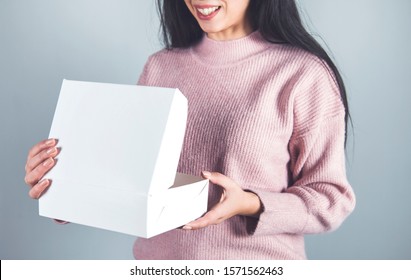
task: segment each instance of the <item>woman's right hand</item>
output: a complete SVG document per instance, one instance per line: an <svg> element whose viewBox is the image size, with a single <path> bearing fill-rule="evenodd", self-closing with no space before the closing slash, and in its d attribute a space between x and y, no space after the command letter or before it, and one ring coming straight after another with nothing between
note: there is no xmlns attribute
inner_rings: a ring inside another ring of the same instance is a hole
<svg viewBox="0 0 411 280"><path fill-rule="evenodd" d="M55 165L56 161L54 158L58 155L59 149L56 147L57 141L56 139L47 139L38 143L30 149L27 160L25 168L26 173L25 178L26 184L30 186L29 196L34 199L40 198L41 196L50 185L52 183L47 179L41 180L44 175Z"/></svg>

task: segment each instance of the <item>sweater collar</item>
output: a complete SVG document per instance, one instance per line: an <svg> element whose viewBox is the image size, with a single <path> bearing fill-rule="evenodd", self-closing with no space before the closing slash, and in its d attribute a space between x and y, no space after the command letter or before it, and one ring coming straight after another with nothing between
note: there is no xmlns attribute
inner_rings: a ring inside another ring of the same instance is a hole
<svg viewBox="0 0 411 280"><path fill-rule="evenodd" d="M263 38L259 31L254 31L254 32L244 37L238 39L225 41L219 41L213 40L204 35L202 39L198 44L191 48L192 54L198 59L204 63L211 65L209 66L227 65L237 63L261 52L273 45Z"/></svg>

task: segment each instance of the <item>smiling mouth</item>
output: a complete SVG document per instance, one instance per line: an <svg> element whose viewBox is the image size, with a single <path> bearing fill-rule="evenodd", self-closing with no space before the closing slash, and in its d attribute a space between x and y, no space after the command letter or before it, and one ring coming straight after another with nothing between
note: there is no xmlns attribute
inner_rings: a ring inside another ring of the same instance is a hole
<svg viewBox="0 0 411 280"><path fill-rule="evenodd" d="M197 8L197 11L200 13L205 16L209 16L211 14L215 12L221 8L221 6L214 6L216 7L201 8Z"/></svg>
<svg viewBox="0 0 411 280"><path fill-rule="evenodd" d="M200 19L210 19L215 16L218 12L220 10L221 6L196 6L197 13Z"/></svg>

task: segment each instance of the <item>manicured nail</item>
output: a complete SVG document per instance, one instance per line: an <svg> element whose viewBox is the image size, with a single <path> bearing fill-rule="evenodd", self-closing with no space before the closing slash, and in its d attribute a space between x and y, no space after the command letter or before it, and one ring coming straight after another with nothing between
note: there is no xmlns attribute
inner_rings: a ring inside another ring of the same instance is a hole
<svg viewBox="0 0 411 280"><path fill-rule="evenodd" d="M210 177L211 175L211 173L207 171L202 171L203 176L206 177Z"/></svg>
<svg viewBox="0 0 411 280"><path fill-rule="evenodd" d="M55 152L56 150L56 148L54 147L49 149L45 152L48 154L51 154Z"/></svg>
<svg viewBox="0 0 411 280"><path fill-rule="evenodd" d="M39 185L41 186L39 187L45 188L48 184L48 180L46 179L42 181L41 181ZM37 199L39 199L45 191L47 189L43 189L37 196Z"/></svg>
<svg viewBox="0 0 411 280"><path fill-rule="evenodd" d="M50 140L46 141L46 145L48 146L52 146L53 145L55 140L53 139L48 139Z"/></svg>
<svg viewBox="0 0 411 280"><path fill-rule="evenodd" d="M192 227L190 226L185 225L183 228L185 230L192 230Z"/></svg>
<svg viewBox="0 0 411 280"><path fill-rule="evenodd" d="M48 184L48 180L46 179L44 179L44 180L40 182L40 186L43 187L44 187Z"/></svg>
<svg viewBox="0 0 411 280"><path fill-rule="evenodd" d="M53 164L53 160L50 158L49 158L42 164L45 166L51 166Z"/></svg>

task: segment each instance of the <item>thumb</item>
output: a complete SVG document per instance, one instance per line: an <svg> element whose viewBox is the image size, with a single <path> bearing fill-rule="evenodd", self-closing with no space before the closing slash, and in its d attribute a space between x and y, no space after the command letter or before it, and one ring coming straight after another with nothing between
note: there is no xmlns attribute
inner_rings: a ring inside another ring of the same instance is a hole
<svg viewBox="0 0 411 280"><path fill-rule="evenodd" d="M202 175L205 179L209 179L213 184L218 185L225 189L228 189L234 185L234 182L228 177L220 173L216 172L203 171L202 174Z"/></svg>

